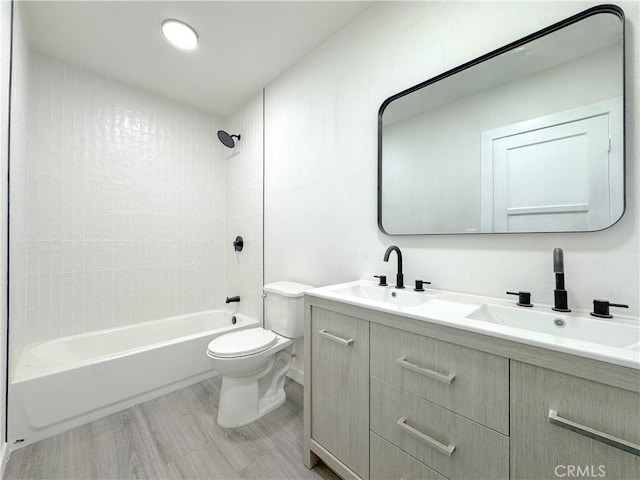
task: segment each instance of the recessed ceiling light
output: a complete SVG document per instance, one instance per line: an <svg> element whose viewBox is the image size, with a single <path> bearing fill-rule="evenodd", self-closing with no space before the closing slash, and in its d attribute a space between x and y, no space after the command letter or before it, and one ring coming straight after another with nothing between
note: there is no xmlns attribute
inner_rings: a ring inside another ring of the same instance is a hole
<svg viewBox="0 0 640 480"><path fill-rule="evenodd" d="M168 19L163 21L161 26L162 32L166 39L174 46L181 49L190 50L196 48L198 43L198 37L194 29L187 24L181 21L173 19Z"/></svg>

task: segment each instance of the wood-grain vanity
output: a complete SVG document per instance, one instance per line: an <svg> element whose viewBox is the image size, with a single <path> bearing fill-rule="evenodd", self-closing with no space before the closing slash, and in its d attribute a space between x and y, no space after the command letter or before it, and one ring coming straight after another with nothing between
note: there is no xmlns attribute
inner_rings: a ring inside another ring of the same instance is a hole
<svg viewBox="0 0 640 480"><path fill-rule="evenodd" d="M306 296L304 450L305 465L313 467L318 457L344 479L536 479L579 478L639 479L640 473L640 377L638 370L507 340L308 295Z"/></svg>

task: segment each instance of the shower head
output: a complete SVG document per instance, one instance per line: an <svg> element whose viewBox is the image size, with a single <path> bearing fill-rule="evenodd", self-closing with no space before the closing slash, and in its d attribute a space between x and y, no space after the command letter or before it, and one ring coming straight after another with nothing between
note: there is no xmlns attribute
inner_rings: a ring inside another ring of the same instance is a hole
<svg viewBox="0 0 640 480"><path fill-rule="evenodd" d="M219 139L223 145L229 148L234 148L236 141L234 138L238 141L241 139L241 135L231 135L225 131L221 130L217 131L217 135Z"/></svg>

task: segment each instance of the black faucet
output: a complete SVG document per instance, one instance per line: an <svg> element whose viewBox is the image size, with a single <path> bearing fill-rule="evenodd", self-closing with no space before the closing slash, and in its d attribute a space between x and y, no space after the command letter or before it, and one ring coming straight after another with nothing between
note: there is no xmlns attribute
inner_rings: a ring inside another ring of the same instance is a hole
<svg viewBox="0 0 640 480"><path fill-rule="evenodd" d="M234 296L232 297L226 297L225 303L227 304L229 303L236 302L240 302L240 297L238 296Z"/></svg>
<svg viewBox="0 0 640 480"><path fill-rule="evenodd" d="M531 293L527 291L523 291L513 292L507 291L506 294L514 295L518 295L518 300L517 305L523 307L533 307L533 304L531 302Z"/></svg>
<svg viewBox="0 0 640 480"><path fill-rule="evenodd" d="M384 255L384 261L388 262L391 252L394 251L397 253L398 266L396 278L396 284L395 288L404 289L404 279L402 263L402 255L398 246L392 245L386 251Z"/></svg>
<svg viewBox="0 0 640 480"><path fill-rule="evenodd" d="M553 252L553 267L555 275L555 279L556 285L554 291L554 306L552 310L560 312L568 312L572 311L568 307L567 291L565 289L564 272L563 249L559 248L555 248Z"/></svg>
<svg viewBox="0 0 640 480"><path fill-rule="evenodd" d="M590 314L595 317L604 318L613 318L609 311L610 307L629 308L629 306L625 304L621 304L611 303L609 300L595 299L593 301L593 310Z"/></svg>

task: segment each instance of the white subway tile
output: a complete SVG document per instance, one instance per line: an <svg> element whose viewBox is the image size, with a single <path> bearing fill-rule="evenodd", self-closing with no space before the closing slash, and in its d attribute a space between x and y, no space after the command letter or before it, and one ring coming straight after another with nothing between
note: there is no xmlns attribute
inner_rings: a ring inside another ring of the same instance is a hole
<svg viewBox="0 0 640 480"><path fill-rule="evenodd" d="M12 352L19 352L24 343L221 306L224 295L224 252L219 244L224 236L225 179L222 152L214 147L219 119L33 51L25 80L31 82L22 102L13 102L15 116L24 119L13 124L24 131L24 162L12 171L12 198L21 199L12 206L12 216L23 219L23 228L11 230L29 240L20 255L18 247L12 250L13 268L22 271L23 295L13 294L12 323Z"/></svg>

